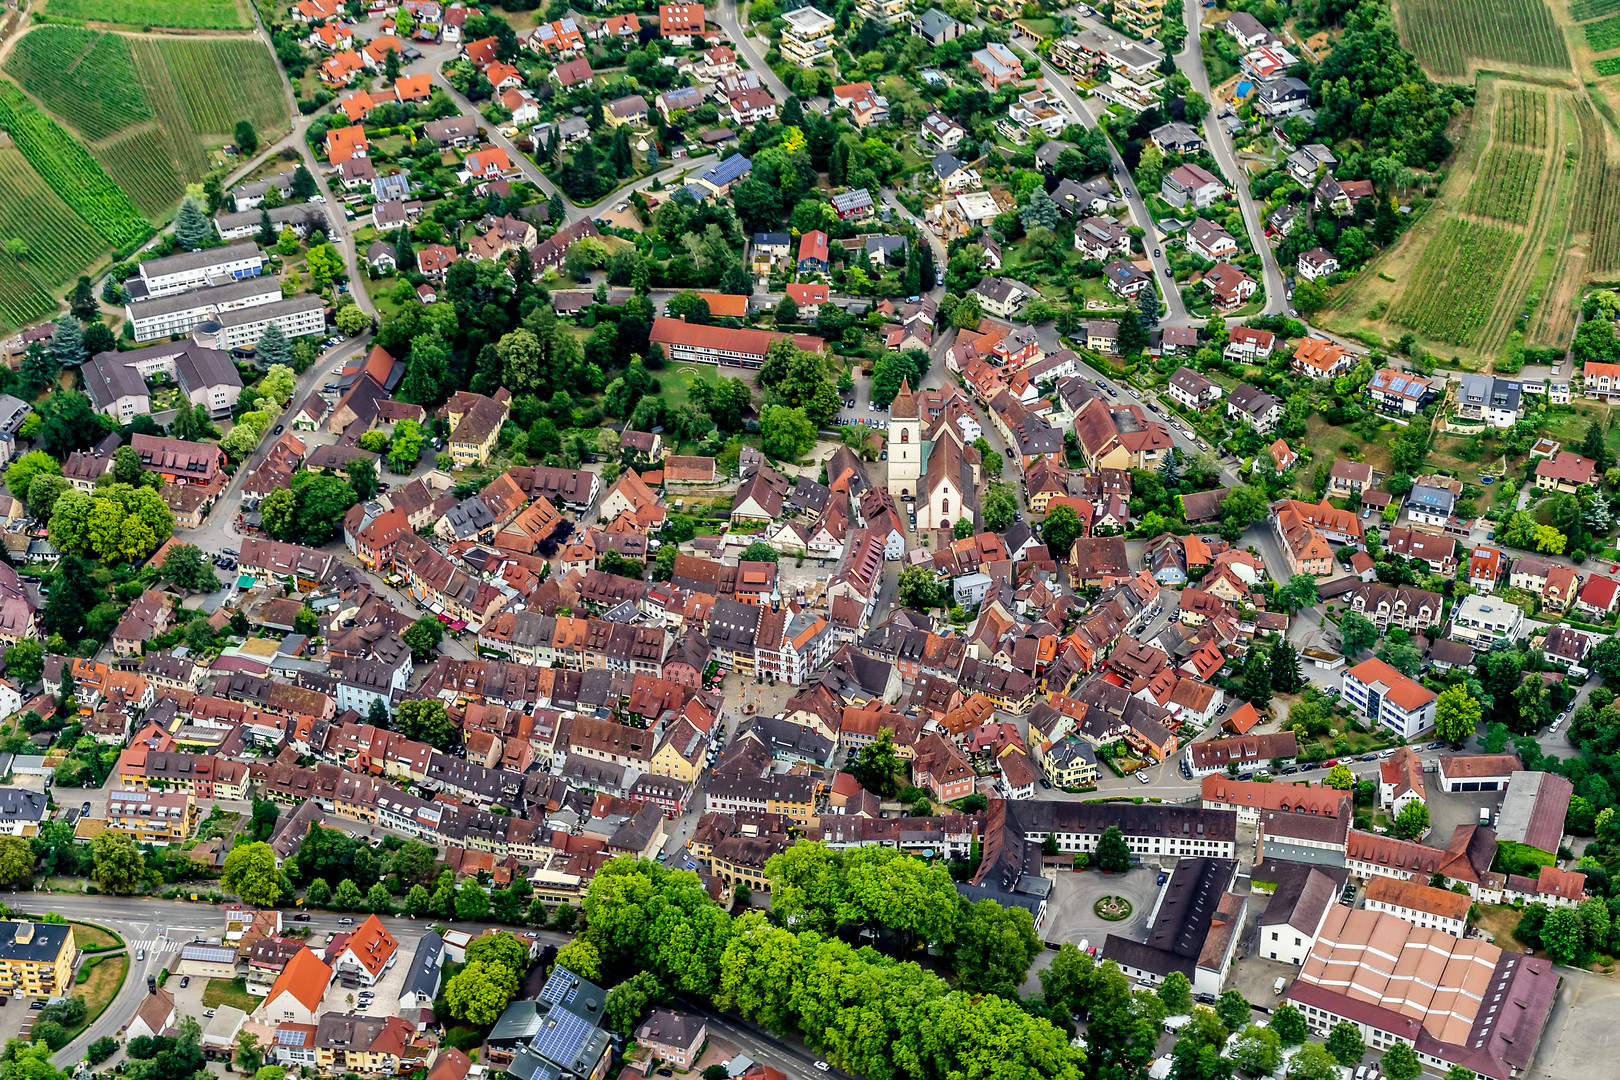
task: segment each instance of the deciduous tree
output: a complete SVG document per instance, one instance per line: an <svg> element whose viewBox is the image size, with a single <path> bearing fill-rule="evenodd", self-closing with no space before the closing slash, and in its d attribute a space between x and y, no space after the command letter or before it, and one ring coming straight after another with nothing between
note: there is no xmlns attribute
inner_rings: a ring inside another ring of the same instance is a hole
<svg viewBox="0 0 1620 1080"><path fill-rule="evenodd" d="M229 852L225 861L222 883L227 890L236 893L244 902L260 907L274 907L287 890L285 876L277 865L276 855L266 842L238 844Z"/></svg>

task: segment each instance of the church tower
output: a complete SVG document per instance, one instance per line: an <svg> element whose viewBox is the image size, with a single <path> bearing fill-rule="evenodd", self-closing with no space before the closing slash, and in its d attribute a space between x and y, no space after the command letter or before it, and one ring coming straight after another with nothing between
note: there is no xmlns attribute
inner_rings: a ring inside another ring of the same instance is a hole
<svg viewBox="0 0 1620 1080"><path fill-rule="evenodd" d="M902 385L890 406L888 428L888 489L892 497L917 496L922 470L922 433L918 407L907 379L903 378Z"/></svg>

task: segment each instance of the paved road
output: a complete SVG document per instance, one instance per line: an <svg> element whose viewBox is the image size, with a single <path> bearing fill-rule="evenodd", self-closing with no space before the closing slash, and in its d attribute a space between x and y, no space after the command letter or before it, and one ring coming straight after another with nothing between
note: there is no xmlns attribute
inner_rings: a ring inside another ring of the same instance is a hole
<svg viewBox="0 0 1620 1080"><path fill-rule="evenodd" d="M727 33L733 44L779 102L783 102L791 95L787 87L766 64L752 38L745 33L740 23L737 7L737 0L720 0L718 6L712 10L714 21Z"/></svg>
<svg viewBox="0 0 1620 1080"><path fill-rule="evenodd" d="M18 892L7 898L13 908L36 915L51 911L108 927L124 937L130 950L131 969L120 992L99 1019L54 1057L59 1066L69 1066L82 1058L89 1044L102 1036L120 1037L147 992L146 976L175 965L178 944L223 933L223 910L221 906L146 898L93 897L68 894ZM408 958L430 922L397 916L388 920L388 928ZM319 934L339 930L340 913L312 912L309 921L303 924ZM569 937L541 930L541 938L552 944L564 944ZM492 924L455 924L476 934ZM144 948L146 957L142 962L134 959L136 951Z"/></svg>
<svg viewBox="0 0 1620 1080"><path fill-rule="evenodd" d="M1267 239L1259 208L1250 192L1246 174L1237 161L1230 135L1217 119L1219 110L1213 97L1200 46L1201 6L1194 0L1185 4L1184 16L1188 31L1183 51L1174 57L1178 69L1188 77L1194 90L1202 94L1212 107L1203 122L1204 137L1218 163L1236 190L1251 247L1260 254L1266 299L1263 314L1281 314L1287 307L1285 281Z"/></svg>
<svg viewBox="0 0 1620 1080"><path fill-rule="evenodd" d="M344 214L344 204L336 198L306 139L306 134L314 116L301 116L288 76L278 61L275 66L280 77L285 100L292 120L292 131L273 148L296 148L314 178L326 202L326 212L333 226L328 238L343 255L352 293L360 309L375 318L378 312L363 286L355 244ZM275 48L257 9L253 9L256 33L273 53Z"/></svg>

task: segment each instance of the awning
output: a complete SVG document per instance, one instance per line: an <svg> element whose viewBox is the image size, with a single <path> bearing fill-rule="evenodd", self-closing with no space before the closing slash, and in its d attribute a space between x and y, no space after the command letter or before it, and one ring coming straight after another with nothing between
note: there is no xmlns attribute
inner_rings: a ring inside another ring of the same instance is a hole
<svg viewBox="0 0 1620 1080"><path fill-rule="evenodd" d="M243 574L238 577L237 584L237 588L252 588L256 583L256 579L253 575Z"/></svg>
<svg viewBox="0 0 1620 1080"><path fill-rule="evenodd" d="M459 632L466 629L468 624L465 620L458 619L448 624L449 628L454 632Z"/></svg>

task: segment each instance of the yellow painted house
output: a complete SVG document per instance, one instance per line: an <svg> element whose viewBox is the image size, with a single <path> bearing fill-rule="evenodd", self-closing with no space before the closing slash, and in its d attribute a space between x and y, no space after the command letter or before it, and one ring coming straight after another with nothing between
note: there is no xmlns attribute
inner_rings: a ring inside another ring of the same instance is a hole
<svg viewBox="0 0 1620 1080"><path fill-rule="evenodd" d="M649 770L652 774L671 778L687 784L695 783L702 771L708 743L706 735L689 721L684 719L673 726L650 759Z"/></svg>
<svg viewBox="0 0 1620 1080"><path fill-rule="evenodd" d="M72 962L77 949L71 925L24 921L0 921L0 993L49 996L64 992L72 985Z"/></svg>

